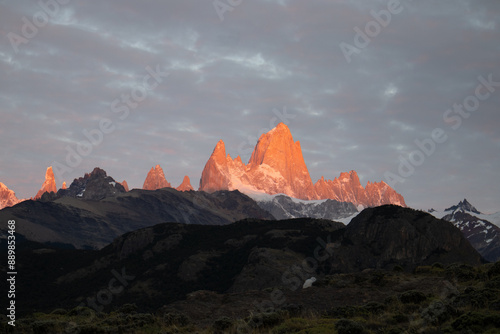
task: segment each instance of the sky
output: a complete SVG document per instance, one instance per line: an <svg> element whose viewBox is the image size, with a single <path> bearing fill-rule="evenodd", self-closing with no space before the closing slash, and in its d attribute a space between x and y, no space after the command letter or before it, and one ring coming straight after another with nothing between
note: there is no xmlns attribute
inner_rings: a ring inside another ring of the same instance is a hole
<svg viewBox="0 0 500 334"><path fill-rule="evenodd" d="M384 181L404 196L408 206L420 209L443 209L466 198L482 212L500 212L500 2L496 0L388 1L266 0L101 1L63 0L14 1L0 0L0 180L22 198L33 197L42 184L47 166L54 166L58 188L98 166L118 181L126 180L131 188L141 187L150 168L160 163L170 184L178 186L187 174L196 189L205 164L220 138L225 142L227 153L247 162L259 136L281 122L287 123L296 141L300 142L312 180L337 178L341 172L356 170L362 183Z"/></svg>

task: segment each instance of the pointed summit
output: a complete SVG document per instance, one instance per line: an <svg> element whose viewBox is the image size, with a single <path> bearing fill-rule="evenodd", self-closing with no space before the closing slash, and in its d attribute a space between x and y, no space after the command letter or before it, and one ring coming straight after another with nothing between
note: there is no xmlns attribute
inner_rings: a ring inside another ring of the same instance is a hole
<svg viewBox="0 0 500 334"><path fill-rule="evenodd" d="M186 175L183 180L183 181L180 186L176 188L176 190L181 191L189 191L194 190L190 182L190 178Z"/></svg>
<svg viewBox="0 0 500 334"><path fill-rule="evenodd" d="M447 211L451 211L456 212L454 211L471 212L477 214L481 214L471 203L466 200L468 199L464 199L464 200L459 202L459 204L446 209L444 210Z"/></svg>
<svg viewBox="0 0 500 334"><path fill-rule="evenodd" d="M147 176L143 185L143 189L148 190L155 190L168 187L171 187L170 183L166 180L163 170L160 166L161 165L156 165L155 167L151 169L147 175Z"/></svg>
<svg viewBox="0 0 500 334"><path fill-rule="evenodd" d="M200 186L199 190L209 192L213 192L219 190L228 190L231 176L229 173L229 168L228 166L232 161L229 156L227 158L224 141L220 140L217 144L205 166L200 181Z"/></svg>
<svg viewBox="0 0 500 334"><path fill-rule="evenodd" d="M253 152L248 165L253 172L254 176L257 181L254 185L260 190L264 191L270 194L284 193L292 197L307 199L316 199L314 188L311 178L303 157L301 147L299 141L295 142L289 129L284 123L279 123L275 128L260 137L258 142Z"/></svg>
<svg viewBox="0 0 500 334"><path fill-rule="evenodd" d="M120 183L118 183L101 168L95 167L91 173L87 173L82 177L74 179L70 186L66 191L62 193L65 196L90 200L100 200L107 197L115 196L118 194L126 192L124 188Z"/></svg>
<svg viewBox="0 0 500 334"><path fill-rule="evenodd" d="M0 210L6 207L10 207L15 205L23 201L17 198L14 191L9 189L6 185L1 182L0 183Z"/></svg>
<svg viewBox="0 0 500 334"><path fill-rule="evenodd" d="M205 167L200 182L200 190L211 192L219 190L238 190L254 192L264 192L270 194L284 193L292 197L308 199L316 199L313 184L303 158L299 142L294 142L290 130L284 123L280 123L272 130L261 136L251 156L249 163L245 165L239 156L233 160L230 156L226 155L224 143L219 141Z"/></svg>
<svg viewBox="0 0 500 334"><path fill-rule="evenodd" d="M41 188L38 192L35 197L35 200L40 199L45 192L51 193L52 192L57 193L57 189L56 185L55 178L52 168L53 167L48 167L46 171L45 180Z"/></svg>

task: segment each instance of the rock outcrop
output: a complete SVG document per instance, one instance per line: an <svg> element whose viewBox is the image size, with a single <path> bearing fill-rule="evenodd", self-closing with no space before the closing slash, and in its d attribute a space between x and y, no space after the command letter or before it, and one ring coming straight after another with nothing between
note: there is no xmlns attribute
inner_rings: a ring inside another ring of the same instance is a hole
<svg viewBox="0 0 500 334"><path fill-rule="evenodd" d="M306 218L328 219L334 221L341 219L346 218L358 213L357 208L351 203L328 199L321 201L305 201L294 199L284 195L277 195L265 200L256 200L259 206L272 214L277 219Z"/></svg>
<svg viewBox="0 0 500 334"><path fill-rule="evenodd" d="M58 196L67 196L77 198L92 200L100 200L106 197L114 196L120 193L126 193L125 188L119 183L115 181L111 176L107 176L107 172L97 167L90 173L86 173L84 176L74 180L68 189L64 190L59 190Z"/></svg>
<svg viewBox="0 0 500 334"><path fill-rule="evenodd" d="M361 270L367 268L391 269L394 265L400 265L408 271L418 265L431 265L436 262L447 264L458 262L476 265L481 263L481 257L459 230L449 222L437 219L428 213L393 205L386 205L375 208L369 208L364 210L351 221L347 227L341 241L342 247L335 249L331 264L335 271L341 272Z"/></svg>
<svg viewBox="0 0 500 334"><path fill-rule="evenodd" d="M53 192L54 194L58 191L56 186L55 177L53 172L52 167L48 167L46 171L45 180L41 188L36 195L34 199L40 199L44 193L48 192L49 194Z"/></svg>
<svg viewBox="0 0 500 334"><path fill-rule="evenodd" d="M183 180L181 184L176 188L176 190L181 191L191 191L195 189L191 186L190 178L186 175Z"/></svg>
<svg viewBox="0 0 500 334"><path fill-rule="evenodd" d="M123 186L126 192L130 191L129 189L128 182L127 184L126 180L123 180L120 184Z"/></svg>
<svg viewBox="0 0 500 334"><path fill-rule="evenodd" d="M169 189L172 185L166 180L164 172L160 165L157 165L149 171L143 185L143 189L148 190L155 190L168 187Z"/></svg>

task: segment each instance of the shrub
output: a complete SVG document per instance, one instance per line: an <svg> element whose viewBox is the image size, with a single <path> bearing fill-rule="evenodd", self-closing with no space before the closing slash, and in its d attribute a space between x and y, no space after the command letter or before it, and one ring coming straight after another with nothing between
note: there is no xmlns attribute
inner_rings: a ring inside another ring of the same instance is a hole
<svg viewBox="0 0 500 334"><path fill-rule="evenodd" d="M473 280L476 278L476 270L472 266L464 264L453 264L446 267L445 272L445 278L449 280L451 280L455 279L463 282Z"/></svg>
<svg viewBox="0 0 500 334"><path fill-rule="evenodd" d="M149 314L144 314L138 313L140 314L135 314L127 316L127 320L132 323L134 327L143 327L143 326L155 323L155 319L153 315Z"/></svg>
<svg viewBox="0 0 500 334"><path fill-rule="evenodd" d="M230 318L226 316L223 316L214 321L213 328L217 330L225 330L230 328L233 324L233 320Z"/></svg>
<svg viewBox="0 0 500 334"><path fill-rule="evenodd" d="M118 312L124 313L127 314L131 314L136 312L138 308L136 304L135 303L133 304L125 304L121 306L118 310Z"/></svg>
<svg viewBox="0 0 500 334"><path fill-rule="evenodd" d="M65 315L69 312L68 311L62 308L59 308L54 310L49 314L56 315Z"/></svg>
<svg viewBox="0 0 500 334"><path fill-rule="evenodd" d="M283 322L285 317L286 311L277 311L273 312L258 313L249 318L248 325L253 328L272 327L277 325Z"/></svg>
<svg viewBox="0 0 500 334"><path fill-rule="evenodd" d="M95 311L87 307L82 306L78 306L68 312L67 315L70 316L86 316L91 317L95 316Z"/></svg>
<svg viewBox="0 0 500 334"><path fill-rule="evenodd" d="M432 272L432 267L430 266L417 266L414 270L414 274L427 274Z"/></svg>
<svg viewBox="0 0 500 334"><path fill-rule="evenodd" d="M336 323L335 327L338 333L339 334L361 334L366 333L366 332L362 324L358 323L358 322L346 319L341 319Z"/></svg>
<svg viewBox="0 0 500 334"><path fill-rule="evenodd" d="M385 279L385 273L381 272L374 272L369 282L377 286L384 286L387 282Z"/></svg>
<svg viewBox="0 0 500 334"><path fill-rule="evenodd" d="M333 318L351 318L357 315L357 308L352 306L339 306L341 307L336 307L331 309L331 310L326 313L327 316Z"/></svg>
<svg viewBox="0 0 500 334"><path fill-rule="evenodd" d="M52 334L58 332L60 325L60 323L56 321L52 320L43 320L41 321L35 321L32 325L33 333L36 334Z"/></svg>
<svg viewBox="0 0 500 334"><path fill-rule="evenodd" d="M184 327L182 326L187 326L190 322L189 318L185 315L181 313L173 312L169 312L164 314L163 318L163 322L168 326L179 326Z"/></svg>
<svg viewBox="0 0 500 334"><path fill-rule="evenodd" d="M453 329L462 331L469 330L480 333L484 332L487 328L493 327L497 328L500 327L500 315L496 313L497 314L489 314L482 312L470 312L461 316L452 323Z"/></svg>
<svg viewBox="0 0 500 334"><path fill-rule="evenodd" d="M298 332L304 329L310 328L312 326L305 319L301 318L292 318L287 320L283 323L273 329L272 333L275 334L285 334Z"/></svg>
<svg viewBox="0 0 500 334"><path fill-rule="evenodd" d="M406 323L409 321L408 317L407 315L398 313L399 314L394 314L392 317L393 322L397 324Z"/></svg>
<svg viewBox="0 0 500 334"><path fill-rule="evenodd" d="M395 265L392 270L395 272L403 272L404 270L404 268L403 267L399 265Z"/></svg>
<svg viewBox="0 0 500 334"><path fill-rule="evenodd" d="M499 289L500 291L500 276L496 277L495 277L486 282L485 285L488 288L495 289Z"/></svg>
<svg viewBox="0 0 500 334"><path fill-rule="evenodd" d="M405 292L400 295L400 301L405 304L409 304L411 303L415 304L419 304L426 300L427 298L425 294L419 291L414 290L410 290Z"/></svg>
<svg viewBox="0 0 500 334"><path fill-rule="evenodd" d="M283 311L288 312L288 315L291 317L296 317L300 315L302 313L303 307L302 305L292 304L290 304L283 307L282 308Z"/></svg>
<svg viewBox="0 0 500 334"><path fill-rule="evenodd" d="M494 278L492 277L500 276L500 261L498 261L489 269L487 273L489 278Z"/></svg>
<svg viewBox="0 0 500 334"><path fill-rule="evenodd" d="M77 333L82 334L105 334L110 333L110 331L103 329L102 326L92 325L86 325L81 328L81 330ZM117 328L114 329L117 330Z"/></svg>
<svg viewBox="0 0 500 334"><path fill-rule="evenodd" d="M460 307L470 307L478 309L479 308L485 308L488 304L496 299L498 295L498 291L489 288L476 290L472 288L468 288L454 300L454 304Z"/></svg>
<svg viewBox="0 0 500 334"><path fill-rule="evenodd" d="M435 262L432 266L432 268L437 269L444 269L444 268L443 264L439 262Z"/></svg>
<svg viewBox="0 0 500 334"><path fill-rule="evenodd" d="M366 304L362 306L361 305L361 310L365 312L365 313L372 314L376 315L382 313L386 308L387 307L383 304L375 302L370 302Z"/></svg>

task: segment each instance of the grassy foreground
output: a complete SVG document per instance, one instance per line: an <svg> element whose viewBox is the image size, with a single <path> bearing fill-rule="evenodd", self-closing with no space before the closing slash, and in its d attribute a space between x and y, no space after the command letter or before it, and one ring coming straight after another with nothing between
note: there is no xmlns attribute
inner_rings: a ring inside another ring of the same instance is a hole
<svg viewBox="0 0 500 334"><path fill-rule="evenodd" d="M207 320L211 325L201 325L199 319L193 319L184 313L161 309L154 313L140 313L134 304L121 305L115 311L108 313L97 313L88 308L81 307L70 310L57 309L49 313L36 313L16 321L16 327L7 325L7 318L3 318L0 328L1 333L33 333L38 334L51 333L79 334L110 333L140 333L144 334L169 333L264 333L283 334L287 333L316 334L337 333L341 334L374 333L500 333L500 262L474 267L456 264L445 267L437 263L432 266L419 267L411 274L405 273L397 265L392 272L371 271L353 276L342 274L323 277L311 289L334 289L341 295L343 289L352 289L361 295L376 290L384 292L384 300L369 300L357 306L339 299L336 306L319 311L311 309L300 304L289 305L264 312L256 312L249 306L248 317L238 319L230 316L221 316ZM414 288L406 291L394 291L392 283L402 281L415 282ZM426 282L435 282L436 278L445 283L443 288L435 289L423 288ZM330 299L335 300L337 295L333 294Z"/></svg>

